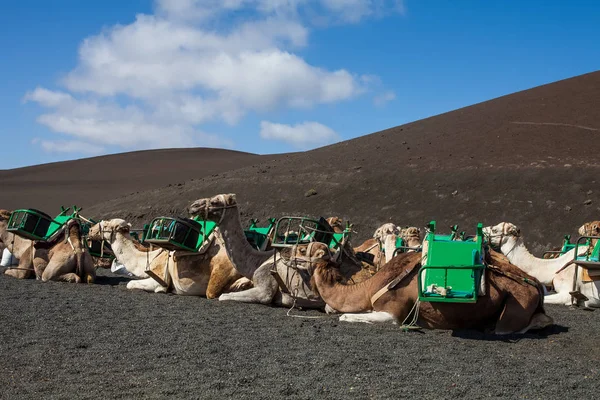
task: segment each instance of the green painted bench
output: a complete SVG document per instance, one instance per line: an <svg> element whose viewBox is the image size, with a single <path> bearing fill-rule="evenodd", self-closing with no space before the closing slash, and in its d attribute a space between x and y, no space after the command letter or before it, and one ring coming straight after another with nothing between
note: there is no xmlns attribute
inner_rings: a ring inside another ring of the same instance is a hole
<svg viewBox="0 0 600 400"><path fill-rule="evenodd" d="M419 300L433 303L434 302L476 303L481 277L485 267L483 263L484 252L483 247L483 226L480 222L477 226L477 234L473 237L465 238L463 234L457 236L457 230L453 228L453 235L439 235L435 234L436 222L431 220L423 243L422 264L418 277ZM461 236L465 240L460 240Z"/></svg>

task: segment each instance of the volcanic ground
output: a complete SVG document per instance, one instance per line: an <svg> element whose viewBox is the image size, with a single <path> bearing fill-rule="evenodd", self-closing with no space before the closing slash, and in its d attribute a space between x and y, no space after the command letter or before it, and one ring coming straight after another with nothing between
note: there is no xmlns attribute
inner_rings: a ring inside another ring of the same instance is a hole
<svg viewBox="0 0 600 400"><path fill-rule="evenodd" d="M553 306L547 308L557 326L522 337L498 338L475 332L430 331L403 333L395 326L348 325L317 312L292 311L301 318L288 317L285 309L126 291L124 279L105 273L94 286L0 279L0 372L0 398L132 398L218 398L387 398L391 397L548 398L593 396L599 380L600 313ZM37 207L53 215L60 204L84 205L83 215L95 218L122 217L139 226L158 215L185 215L190 201L220 193L236 193L243 219L288 215L337 216L354 223L354 243L369 237L378 225L390 221L400 225L422 226L434 218L442 228L457 223L469 233L479 221L487 225L507 220L520 226L528 247L536 254L559 244L564 233L576 234L577 227L587 221L600 219L600 164L596 157L600 152L600 71L539 87L308 152L276 155L258 155L215 149L160 150L130 153L0 171L0 209Z"/></svg>

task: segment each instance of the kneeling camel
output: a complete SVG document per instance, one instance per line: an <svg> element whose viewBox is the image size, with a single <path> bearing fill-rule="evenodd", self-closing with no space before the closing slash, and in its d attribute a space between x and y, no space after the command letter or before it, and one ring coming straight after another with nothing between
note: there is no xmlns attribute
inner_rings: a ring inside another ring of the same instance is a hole
<svg viewBox="0 0 600 400"><path fill-rule="evenodd" d="M170 289L177 295L204 296L210 299L218 297L221 293L245 289L251 286L251 282L240 275L233 267L227 256L217 228L209 238L205 246L200 253L182 252L178 251L170 252L164 249L150 250L137 246L130 234L130 224L121 219L113 219L99 222L91 228L88 237L93 240L103 240L109 242L118 261L125 266L128 271L139 277L147 277L146 271L151 271L153 276L160 277L161 282L151 277L144 279L130 281L127 285L127 289L139 289L151 292L166 292Z"/></svg>
<svg viewBox="0 0 600 400"><path fill-rule="evenodd" d="M474 329L491 330L496 334L523 333L531 329L543 328L552 324L552 319L545 314L540 284L516 267L502 260L501 256L493 251L486 255L488 265L496 266L486 269L487 294L480 297L476 303L440 303L418 302L418 283L417 278L421 262L421 253L406 253L394 258L369 280L355 285L346 285L342 283L342 277L334 264L326 261L320 261L315 266L312 280L313 288L329 306L345 314L340 317L340 321L373 323L377 322L402 322L413 312L417 312L417 324L424 328L449 329ZM397 284L391 289L381 294L380 290L397 279Z"/></svg>

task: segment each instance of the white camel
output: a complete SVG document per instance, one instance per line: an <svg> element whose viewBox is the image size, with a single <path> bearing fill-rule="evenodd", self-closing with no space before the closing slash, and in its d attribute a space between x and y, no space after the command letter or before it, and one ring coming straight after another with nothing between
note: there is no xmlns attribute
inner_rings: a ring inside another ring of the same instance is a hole
<svg viewBox="0 0 600 400"><path fill-rule="evenodd" d="M572 264L564 268L568 264L574 259L575 249L572 250L557 258L551 259L544 259L533 256L527 249L519 228L512 223L504 222L497 225L485 227L483 231L491 246L499 249L508 259L510 263L515 265L547 286L553 286L556 293L545 296L544 301L548 304L558 304L571 305L574 277L576 267ZM589 299L583 303L585 307L600 307L599 285L600 281L583 282L583 268L577 268L576 289ZM585 254L587 250L587 245L578 248L579 255Z"/></svg>

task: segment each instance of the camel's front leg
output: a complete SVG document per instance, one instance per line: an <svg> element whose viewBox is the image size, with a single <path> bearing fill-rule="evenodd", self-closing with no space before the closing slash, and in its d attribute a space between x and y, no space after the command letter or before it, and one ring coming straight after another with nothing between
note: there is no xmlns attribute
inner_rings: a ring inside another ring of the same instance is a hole
<svg viewBox="0 0 600 400"><path fill-rule="evenodd" d="M270 265L266 265L265 267L260 267L255 273L253 277L254 288L238 292L222 294L219 298L220 301L226 300L244 302L249 303L270 304L278 290L278 284L277 282L270 273Z"/></svg>
<svg viewBox="0 0 600 400"><path fill-rule="evenodd" d="M381 311L376 311L368 313L347 313L340 316L339 320L347 322L359 322L372 324L373 323L383 323L388 322L397 323L395 316L387 312Z"/></svg>
<svg viewBox="0 0 600 400"><path fill-rule="evenodd" d="M81 280L79 276L73 272L76 264L75 255L71 254L67 256L55 253L51 258L49 263L42 273L42 281L45 282L52 280L53 281L62 281L75 283L79 283Z"/></svg>
<svg viewBox="0 0 600 400"><path fill-rule="evenodd" d="M127 289L133 290L137 289L142 290L149 292L160 292L160 288L163 288L157 281L152 278L148 278L144 279L138 280L133 280L127 283Z"/></svg>

